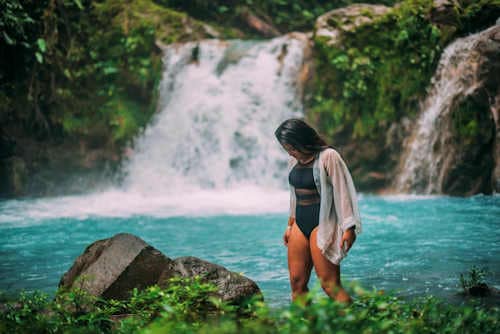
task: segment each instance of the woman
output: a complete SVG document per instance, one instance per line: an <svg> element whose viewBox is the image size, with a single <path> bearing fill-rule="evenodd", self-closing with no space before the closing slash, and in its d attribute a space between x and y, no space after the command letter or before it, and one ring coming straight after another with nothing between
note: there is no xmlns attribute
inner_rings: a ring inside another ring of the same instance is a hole
<svg viewBox="0 0 500 334"><path fill-rule="evenodd" d="M361 233L361 224L354 185L348 169L338 152L326 144L313 128L300 119L289 119L282 123L275 132L276 138L291 157L289 163L290 213L287 227L283 237L285 245L288 249L288 263L293 301L307 292L310 275L313 266L324 290L330 297L340 302L350 303L352 299L342 287L340 279L340 263L354 243L357 234Z"/></svg>

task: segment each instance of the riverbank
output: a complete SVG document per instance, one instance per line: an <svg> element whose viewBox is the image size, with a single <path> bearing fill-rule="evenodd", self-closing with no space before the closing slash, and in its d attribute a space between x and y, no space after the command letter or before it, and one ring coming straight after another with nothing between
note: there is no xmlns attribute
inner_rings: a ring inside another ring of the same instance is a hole
<svg viewBox="0 0 500 334"><path fill-rule="evenodd" d="M453 307L432 296L408 301L404 301L382 291L368 291L354 284L348 289L353 291L354 302L349 307L318 295L316 290L309 293L304 303L293 303L286 307L274 310L261 301L251 301L243 306L229 305L211 295L215 287L203 283L196 279L189 281L175 281L167 291L154 287L141 292L135 292L129 301L95 300L77 291L61 294L56 300L50 301L41 294L24 294L16 302L3 304L0 316L0 331L11 333L33 332L42 333L64 333L68 332L89 333L161 333L167 332L184 333L320 333L342 331L346 333L370 332L377 333L441 333L445 332L488 333L497 333L500 328L500 309L496 307L484 307L475 302ZM93 309L89 310L89 305L94 305Z"/></svg>

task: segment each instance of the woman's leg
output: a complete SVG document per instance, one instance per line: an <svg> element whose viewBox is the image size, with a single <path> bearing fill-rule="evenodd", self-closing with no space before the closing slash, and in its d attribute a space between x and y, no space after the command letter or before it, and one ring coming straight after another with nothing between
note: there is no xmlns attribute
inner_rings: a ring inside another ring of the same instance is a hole
<svg viewBox="0 0 500 334"><path fill-rule="evenodd" d="M349 295L342 287L340 279L340 266L332 263L326 258L323 255L317 245L317 226L312 232L309 240L312 259L313 261L316 273L321 283L321 285L326 294L337 301L342 302L351 303L352 301Z"/></svg>
<svg viewBox="0 0 500 334"><path fill-rule="evenodd" d="M308 284L312 268L312 261L310 252L309 241L295 223L292 228L288 242L288 264L292 294L292 300L295 301L297 297L305 294L308 290Z"/></svg>

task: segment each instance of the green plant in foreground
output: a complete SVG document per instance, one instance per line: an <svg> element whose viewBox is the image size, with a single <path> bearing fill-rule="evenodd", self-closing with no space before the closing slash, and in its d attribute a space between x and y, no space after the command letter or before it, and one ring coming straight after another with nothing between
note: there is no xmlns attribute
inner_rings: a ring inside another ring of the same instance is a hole
<svg viewBox="0 0 500 334"><path fill-rule="evenodd" d="M466 276L464 273L460 273L460 284L463 290L463 292L468 293L472 288L481 287L487 287L485 281L485 277L488 272L487 268L480 268L475 265L467 272Z"/></svg>
<svg viewBox="0 0 500 334"><path fill-rule="evenodd" d="M405 300L383 291L365 290L355 281L346 287L354 298L354 302L347 306L327 298L317 285L306 297L305 303L295 303L279 308L272 308L257 298L242 306L229 305L218 298L215 287L197 277L193 279L173 278L165 289L155 286L140 291L134 290L128 301L106 300L86 295L80 291L63 291L52 301L40 293L22 294L18 300L6 304L6 310L0 314L0 333L140 333L149 334L172 333L360 333L497 333L500 329L500 310L497 306L489 308L474 304L453 306L431 296L409 300ZM94 307L83 312L91 299Z"/></svg>
<svg viewBox="0 0 500 334"><path fill-rule="evenodd" d="M450 305L432 296L406 301L391 294L387 294L382 291L369 291L362 289L358 284L354 283L350 287L355 297L353 304L349 306L336 302L319 293L319 286L307 295L305 303L293 303L288 307L280 309L271 309L263 303L257 303L253 305L253 316L244 318L233 318L225 316L212 319L202 324L195 324L158 319L139 332L144 334L175 333L496 333L500 328L499 320L500 310L496 308L488 309L470 305L462 306L456 306Z"/></svg>

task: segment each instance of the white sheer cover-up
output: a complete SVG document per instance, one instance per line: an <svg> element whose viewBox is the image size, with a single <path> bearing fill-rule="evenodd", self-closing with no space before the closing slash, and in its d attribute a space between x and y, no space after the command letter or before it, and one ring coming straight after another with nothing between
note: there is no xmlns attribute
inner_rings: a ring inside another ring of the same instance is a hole
<svg viewBox="0 0 500 334"><path fill-rule="evenodd" d="M330 261L335 264L339 265L343 258L347 255L341 247L341 240L344 231L355 225L355 230L356 236L362 232L361 220L358 207L356 190L350 173L345 163L339 153L334 148L327 148L316 154L315 160L313 166L313 174L316 187L321 198L317 239L317 244L323 255ZM289 184L290 190L290 218L295 219L296 199L295 190L293 186ZM290 157L288 169L288 174L298 161L294 158Z"/></svg>

